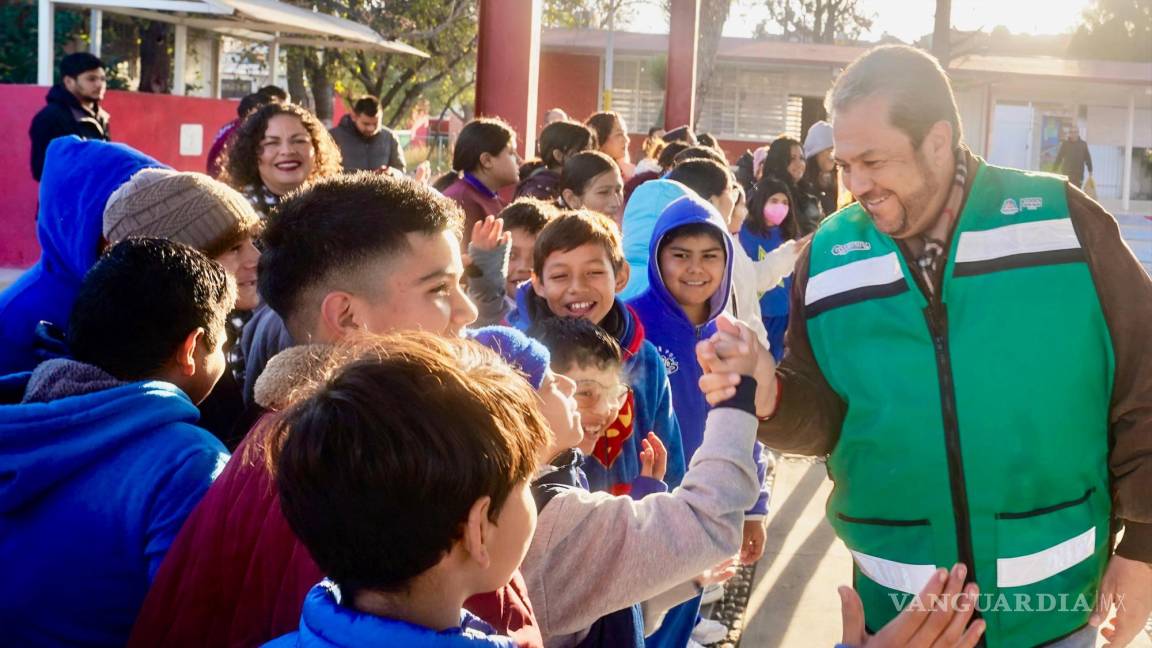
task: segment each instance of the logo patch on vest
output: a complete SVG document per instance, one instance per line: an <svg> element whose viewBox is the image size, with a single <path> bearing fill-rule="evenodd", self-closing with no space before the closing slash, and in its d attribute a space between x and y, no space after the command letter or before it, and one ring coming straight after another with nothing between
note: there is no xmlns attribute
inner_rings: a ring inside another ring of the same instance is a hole
<svg viewBox="0 0 1152 648"><path fill-rule="evenodd" d="M1014 199L1009 198L1004 201L1000 210L1003 215L1014 215L1019 213L1020 209L1017 203Z"/></svg>
<svg viewBox="0 0 1152 648"><path fill-rule="evenodd" d="M1033 211L1041 209L1043 205L1043 199L1039 197L1029 197L1020 199L1020 204L1023 209Z"/></svg>
<svg viewBox="0 0 1152 648"><path fill-rule="evenodd" d="M870 243L866 241L853 241L844 244L840 244L833 246L831 251L834 256L843 256L852 252L867 251L873 249Z"/></svg>

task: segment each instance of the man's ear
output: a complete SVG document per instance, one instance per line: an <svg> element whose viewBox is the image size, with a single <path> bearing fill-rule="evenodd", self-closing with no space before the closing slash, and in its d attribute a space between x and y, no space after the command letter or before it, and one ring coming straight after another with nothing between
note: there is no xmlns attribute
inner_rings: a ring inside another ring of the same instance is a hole
<svg viewBox="0 0 1152 648"><path fill-rule="evenodd" d="M320 319L321 329L329 340L338 340L351 331L361 328L361 323L357 315L353 298L351 294L341 291L334 291L325 295L320 306Z"/></svg>
<svg viewBox="0 0 1152 648"><path fill-rule="evenodd" d="M952 151L953 129L951 123L944 120L935 122L926 135L924 145L929 156L938 162L944 162L948 159L952 159Z"/></svg>
<svg viewBox="0 0 1152 648"><path fill-rule="evenodd" d="M205 333L204 328L198 328L190 332L186 337L179 345L174 358L175 363L181 375L189 377L195 375L198 368L197 363L197 351L201 343L205 341Z"/></svg>
<svg viewBox="0 0 1152 648"><path fill-rule="evenodd" d="M462 539L469 556L485 569L491 565L491 557L487 545L490 540L488 536L488 529L491 525L488 516L491 504L491 499L488 495L476 500L470 509Z"/></svg>
<svg viewBox="0 0 1152 648"><path fill-rule="evenodd" d="M616 293L620 293L626 286L630 277L630 267L626 261L621 264L620 268L616 273L616 278L615 289Z"/></svg>

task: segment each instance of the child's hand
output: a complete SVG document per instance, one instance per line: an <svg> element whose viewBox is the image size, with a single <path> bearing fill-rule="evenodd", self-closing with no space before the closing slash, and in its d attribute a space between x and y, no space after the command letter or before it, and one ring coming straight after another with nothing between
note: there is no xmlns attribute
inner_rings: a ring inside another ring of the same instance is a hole
<svg viewBox="0 0 1152 648"><path fill-rule="evenodd" d="M654 432L649 432L647 436L641 443L642 449L640 453L641 469L639 475L663 481L667 467L667 451L665 446Z"/></svg>
<svg viewBox="0 0 1152 648"><path fill-rule="evenodd" d="M755 563L762 557L765 548L766 534L765 521L761 519L745 520L743 530L743 539L739 556L740 565L751 565Z"/></svg>
<svg viewBox="0 0 1152 648"><path fill-rule="evenodd" d="M726 582L736 575L738 568L738 564L735 558L729 558L723 562L703 572L694 579L695 584L702 589L710 585L719 584Z"/></svg>
<svg viewBox="0 0 1152 648"><path fill-rule="evenodd" d="M503 244L507 244L510 240L510 232L503 231L503 220L490 215L485 218L476 222L473 227L470 246L474 246L476 250L490 251Z"/></svg>

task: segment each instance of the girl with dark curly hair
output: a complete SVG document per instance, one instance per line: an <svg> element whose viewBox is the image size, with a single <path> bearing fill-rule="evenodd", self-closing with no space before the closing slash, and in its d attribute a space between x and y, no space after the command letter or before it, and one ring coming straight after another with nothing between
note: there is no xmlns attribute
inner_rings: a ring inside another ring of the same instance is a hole
<svg viewBox="0 0 1152 648"><path fill-rule="evenodd" d="M324 126L311 112L297 105L284 103L274 103L265 106L249 116L241 126L227 153L222 180L244 194L258 212L267 216L283 196L310 181L338 174L342 171L340 151Z"/></svg>

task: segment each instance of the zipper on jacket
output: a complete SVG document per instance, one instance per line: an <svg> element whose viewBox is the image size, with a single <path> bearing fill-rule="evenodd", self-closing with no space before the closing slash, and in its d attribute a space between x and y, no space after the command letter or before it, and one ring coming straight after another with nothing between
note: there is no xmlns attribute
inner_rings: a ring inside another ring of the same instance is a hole
<svg viewBox="0 0 1152 648"><path fill-rule="evenodd" d="M932 337L938 372L948 469L957 539L958 560L967 566L967 582L976 581L970 522L970 512L966 487L966 480L962 457L955 391L948 340L947 310L944 304L934 297L923 311Z"/></svg>

